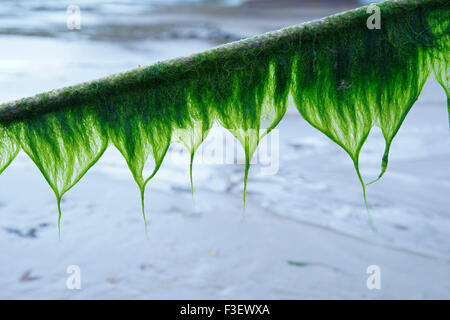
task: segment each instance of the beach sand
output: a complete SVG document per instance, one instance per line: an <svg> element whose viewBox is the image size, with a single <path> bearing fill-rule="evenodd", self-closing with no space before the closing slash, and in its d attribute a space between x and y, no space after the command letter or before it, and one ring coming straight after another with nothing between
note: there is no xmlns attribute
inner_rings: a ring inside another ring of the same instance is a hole
<svg viewBox="0 0 450 320"><path fill-rule="evenodd" d="M100 160L63 199L61 240L58 240L56 201L52 191L30 159L22 151L0 178L0 298L7 299L307 299L323 298L450 299L450 197L450 157L448 119L443 90L431 79L420 98L407 117L392 146L388 171L382 181L367 188L368 201L376 232L370 227L359 184L351 161L343 151L322 134L308 125L292 106L272 137L276 147L276 174L263 174L264 165L260 163L251 167L245 215L242 200L244 166L239 164L205 164L206 158L199 157L194 167L194 202L190 191L188 165L175 157L181 148L175 144L156 177L149 183L146 194L146 209L149 223L147 239L141 213L138 189L120 154L111 146ZM147 64L158 60L203 50L215 45L203 29L195 27L191 37L139 38L133 41L111 40L109 31L86 33L76 40L56 35L50 37L27 36L20 32L2 36L1 40L7 50L0 52L1 102ZM154 17L166 21L179 21L181 16L195 26L210 23L227 39L240 38L331 13L333 9L270 9L270 13L252 8L227 6L220 9L204 7L195 14L187 14L188 8L176 10L162 8ZM362 174L368 181L378 175L384 145L381 132L374 128L361 155ZM68 290L66 283L70 275L66 271L70 265L79 265L81 272L81 290ZM372 265L380 267L381 288L372 290L367 287L367 268ZM225 134L222 129L214 129L206 145ZM128 26L119 19L115 25ZM243 160L241 151L235 159Z"/></svg>

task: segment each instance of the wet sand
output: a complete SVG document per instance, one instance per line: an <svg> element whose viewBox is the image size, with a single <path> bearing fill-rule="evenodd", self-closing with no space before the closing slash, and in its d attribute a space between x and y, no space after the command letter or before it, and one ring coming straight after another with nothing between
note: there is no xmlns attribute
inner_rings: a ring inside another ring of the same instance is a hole
<svg viewBox="0 0 450 320"><path fill-rule="evenodd" d="M30 159L22 152L0 178L0 298L77 299L121 298L150 299L204 299L403 298L450 299L450 200L447 195L450 185L448 118L443 91L431 80L417 104L412 109L392 146L388 172L382 181L368 188L368 198L377 233L370 228L362 199L361 189L350 160L342 150L302 120L297 111L292 107L279 126L279 171L274 175L261 175L261 165L255 165L250 172L245 218L242 211L243 165L207 165L198 163L194 166L195 206L191 198L187 166L168 157L147 190L146 207L150 223L147 241L141 214L138 189L118 152L112 147L73 189L64 196L61 241L58 241L56 202L50 188ZM118 17L113 10L100 21L94 19L98 9L92 7L86 14L85 32L78 34L43 26L40 32L49 32L50 36L26 36L24 27L12 34L0 36L6 50L0 51L0 100L5 101L149 64L155 61L200 51L231 39L244 37L337 12L336 8L256 8L250 4L244 6L159 8L149 12L146 20L141 10L125 12ZM381 133L374 128L361 155L362 174L368 179L377 176L384 146ZM81 290L67 290L68 265L78 265L81 269ZM381 272L381 290L369 290L366 285L369 265L379 265ZM49 17L53 11L56 22L66 14L47 9L43 11Z"/></svg>

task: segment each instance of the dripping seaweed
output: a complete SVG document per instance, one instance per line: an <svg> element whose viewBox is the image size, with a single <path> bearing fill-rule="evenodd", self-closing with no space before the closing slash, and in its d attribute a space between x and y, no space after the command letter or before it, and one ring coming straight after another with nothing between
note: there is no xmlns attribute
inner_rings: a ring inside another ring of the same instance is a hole
<svg viewBox="0 0 450 320"><path fill-rule="evenodd" d="M160 168L171 142L177 137L190 151L190 179L192 194L194 189L192 170L195 152L206 137L214 123L218 123L233 134L243 147L245 155L244 190L243 196L244 206L251 159L261 139L278 125L286 112L288 96L292 96L295 105L303 118L341 147L351 158L363 191L364 202L367 208L366 186L380 179L387 170L390 146L409 111L418 97L427 79L432 73L447 94L447 106L450 113L449 65L450 55L450 2L446 0L401 1L385 1L379 4L383 24L381 29L368 30L366 7L221 46L189 57L174 59L94 81L45 93L0 105L0 173L10 164L21 149L32 159L56 195L60 223L62 198L100 158L109 144L113 144L125 159L140 192L142 213L147 228L144 200L146 186ZM379 175L373 182L365 183L359 171L359 153L374 125L380 128L386 142ZM144 165L151 159L154 163L154 170L148 177L143 174ZM261 128L262 119L270 118L265 129Z"/></svg>

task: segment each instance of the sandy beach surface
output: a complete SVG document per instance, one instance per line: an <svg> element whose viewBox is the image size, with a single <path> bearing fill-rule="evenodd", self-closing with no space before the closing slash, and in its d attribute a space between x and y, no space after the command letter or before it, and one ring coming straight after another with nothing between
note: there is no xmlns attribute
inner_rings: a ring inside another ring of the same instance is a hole
<svg viewBox="0 0 450 320"><path fill-rule="evenodd" d="M305 122L293 106L264 144L273 147L270 159L258 161L250 170L245 215L242 200L244 166L240 164L218 164L206 153L199 155L194 166L194 201L190 192L188 164L180 144L174 144L157 176L149 183L146 194L146 205L149 224L147 239L141 214L138 189L118 151L112 146L78 184L63 197L61 237L58 241L56 201L52 191L30 159L22 151L0 178L0 298L7 299L309 299L319 298L450 299L450 158L448 118L443 90L431 78L392 144L388 171L383 179L367 189L370 211L376 230L370 227L359 184L350 159L340 148ZM43 1L38 8L20 0L24 10L19 14L13 1L5 1L0 30L0 40L6 50L0 50L0 101L4 102L54 88L92 79L172 57L193 53L230 41L330 14L356 5L295 7L288 0L282 7L263 2L218 1L213 5L207 3L140 6L118 1L115 5L90 5L81 1L83 23L81 31L70 32L65 29L66 6L54 1ZM362 174L368 181L378 175L384 143L380 130L374 128L360 157ZM67 267L77 265L81 271L81 290L69 290ZM380 269L381 288L372 290L367 287L367 268L374 265ZM205 149L230 134L216 127L205 142ZM236 144L224 148L238 163L244 156Z"/></svg>

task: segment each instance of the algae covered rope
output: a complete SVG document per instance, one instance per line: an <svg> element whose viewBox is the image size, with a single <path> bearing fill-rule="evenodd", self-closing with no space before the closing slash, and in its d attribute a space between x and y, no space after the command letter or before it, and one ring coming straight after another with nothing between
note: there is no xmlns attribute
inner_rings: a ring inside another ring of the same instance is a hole
<svg viewBox="0 0 450 320"><path fill-rule="evenodd" d="M367 26L367 7L361 8L232 43L187 57L174 59L93 81L0 105L0 173L13 160L19 149L24 150L37 166L55 193L59 207L62 196L79 181L89 168L96 163L110 143L121 152L140 190L143 215L145 186L158 171L174 136L178 136L191 153L191 165L195 152L215 122L230 131L239 140L245 152L246 164L244 182L245 191L251 159L261 139L278 124L286 112L288 97L291 96L299 112L306 121L344 149L351 158L365 195L365 184L359 171L359 153L373 126L380 127L386 142L379 179L383 175L387 167L390 146L403 121L419 95L427 79L433 73L449 95L450 0L404 0L379 3L382 28L370 30ZM144 164L152 158L156 167L150 175L144 176ZM265 129L260 126L263 119L269 119Z"/></svg>
<svg viewBox="0 0 450 320"><path fill-rule="evenodd" d="M367 6L359 8L301 24L292 26L246 39L222 45L206 51L186 57L176 58L156 63L150 66L116 74L96 80L51 91L11 102L0 104L0 123L18 120L41 113L51 112L68 106L77 105L83 101L98 100L103 95L119 93L120 89L125 90L129 87L136 87L145 85L147 81L179 77L195 68L196 64L208 60L215 60L218 64L222 59L226 60L232 58L236 54L241 54L248 50L281 46L286 42L300 40L303 35L308 36L315 34L326 33L334 29L338 34L341 29L346 30L361 23L361 18L368 19ZM382 14L388 16L383 19L389 19L389 15L395 16L411 10L418 10L429 7L433 7L447 11L445 14L448 19L449 0L400 0L398 1L387 1L376 4L383 10ZM449 52L445 52L441 54L447 54L447 61Z"/></svg>

